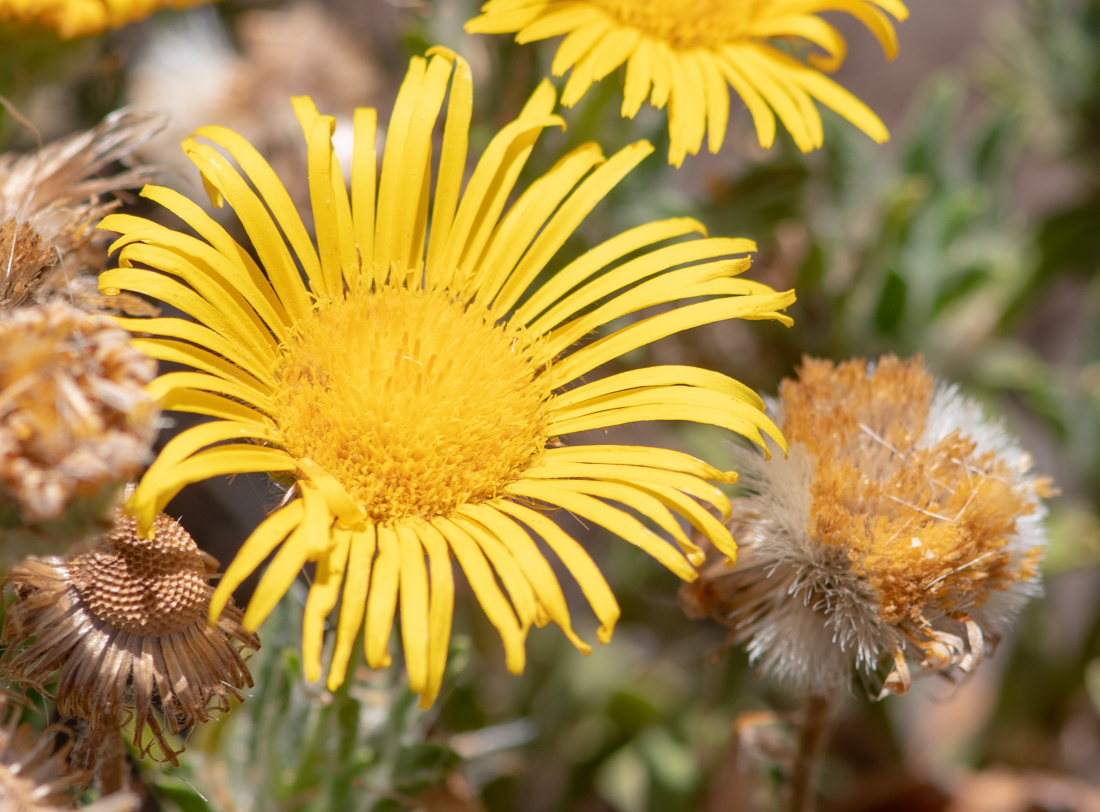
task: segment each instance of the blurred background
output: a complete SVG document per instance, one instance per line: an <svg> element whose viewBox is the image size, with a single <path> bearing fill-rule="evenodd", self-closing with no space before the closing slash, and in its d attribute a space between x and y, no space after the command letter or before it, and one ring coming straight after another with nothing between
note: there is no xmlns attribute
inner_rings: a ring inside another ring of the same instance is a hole
<svg viewBox="0 0 1100 812"><path fill-rule="evenodd" d="M565 114L569 131L544 135L525 172L535 178L566 148L595 139L609 152L643 137L658 149L599 206L560 256L558 265L625 228L660 217L696 216L716 235L750 237L760 244L751 277L798 294L792 330L767 321L718 324L664 340L624 360L630 363L690 363L723 371L770 395L806 354L830 358L922 353L929 367L999 414L1061 491L1051 504L1044 599L1031 602L1012 635L964 685L926 679L908 695L873 703L858 683L840 706L825 762L822 809L831 812L1100 810L1100 277L1100 0L910 0L911 19L899 25L900 57L888 64L871 35L844 15L827 15L849 38L850 56L836 78L882 116L893 138L881 148L825 110L825 148L803 156L782 131L771 151L761 151L745 108L736 99L723 152L689 158L679 172L667 166L666 115L646 107L634 122L620 119L621 82L610 76ZM374 674L365 668L337 695L301 683L297 649L303 592L292 593L263 628L254 696L224 722L195 732L179 770L136 764L148 791L145 808L184 812L310 810L522 810L526 812L716 812L776 809L793 701L755 678L741 651L725 648L722 627L683 615L675 577L635 550L577 526L619 598L624 612L613 641L584 658L553 627L531 633L526 674L508 675L499 641L473 600L457 600L453 661L441 701L428 713L417 710L397 668ZM201 199L201 185L177 145L200 124L225 124L247 137L268 157L297 200L306 202L305 147L287 97L312 94L320 110L348 121L356 106L377 106L384 121L410 56L441 43L469 59L476 79L471 155L514 115L548 68L555 43L518 48L506 37L468 37L461 27L477 10L473 0L226 0L184 12L167 11L108 35L63 43L50 35L0 34L0 90L47 139L93 125L108 111L126 104L167 110L172 122L139 156L162 167L163 182ZM242 477L189 488L168 508L223 563L279 497L263 478ZM728 468L726 437L701 427L633 425L612 439L681 448ZM7 114L0 121L0 144L6 149L33 147L34 138ZM594 640L595 623L575 595L577 632Z"/></svg>

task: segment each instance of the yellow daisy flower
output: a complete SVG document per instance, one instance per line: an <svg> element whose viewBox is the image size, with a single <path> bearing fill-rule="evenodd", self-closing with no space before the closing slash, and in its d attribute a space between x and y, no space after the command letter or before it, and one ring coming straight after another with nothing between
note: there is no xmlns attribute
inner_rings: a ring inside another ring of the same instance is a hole
<svg viewBox="0 0 1100 812"><path fill-rule="evenodd" d="M542 511L562 508L641 547L685 580L703 555L674 517L683 516L730 557L736 552L731 536L706 506L728 514L728 499L709 480L730 482L736 477L677 451L612 445L564 446L561 436L641 420L688 420L726 427L763 443L761 431L783 443L756 393L722 374L681 365L637 369L582 384L578 378L633 349L691 327L729 318L780 319L795 295L735 277L749 267L747 239L701 238L653 247L704 229L695 220L673 219L637 227L606 241L537 285L554 255L588 213L653 147L641 141L608 158L591 142L572 151L507 206L533 145L543 128L562 125L549 81L540 85L520 114L491 141L463 188L473 88L468 64L446 50L435 49L430 60L413 59L390 119L380 174L376 177L376 111L356 111L350 196L330 140L336 124L303 96L292 100L306 136L316 248L275 173L246 140L222 127L204 127L183 144L217 203L229 201L251 240L259 263L197 205L171 190L149 186L142 194L177 214L198 234L196 238L130 215L110 215L101 227L121 232L119 267L100 276L104 291L128 290L160 298L196 319L120 320L153 336L133 343L152 356L189 365L197 370L164 374L150 386L161 407L219 418L185 431L166 445L128 502L145 534L159 511L186 484L219 475L264 471L293 484L284 502L247 540L214 594L210 616L216 619L233 590L278 547L244 617L245 628L257 629L308 560L318 564L305 612L303 648L306 676L319 679L324 622L343 592L328 686L342 684L355 637L364 623L367 662L383 668L397 604L411 688L429 705L439 690L447 654L453 606L452 554L503 639L510 671L523 669L525 636L531 624L557 623L578 649L590 650L574 633L559 581L530 533L540 536L580 584L608 640L620 610L589 554ZM649 307L659 312L578 347L595 328ZM433 131L451 85L432 196ZM604 499L640 514L677 541L680 551L628 512ZM219 151L195 138L223 147L243 170L243 177Z"/></svg>
<svg viewBox="0 0 1100 812"><path fill-rule="evenodd" d="M729 86L740 96L752 115L761 146L768 149L774 141L776 114L803 153L823 145L823 128L814 100L828 106L881 144L889 138L884 124L865 104L820 72L838 69L846 55L846 41L837 29L817 15L823 11L845 11L864 24L880 42L889 60L897 55L897 38L890 15L903 21L909 14L900 0L592 0L490 0L482 8L482 15L465 24L469 33L499 34L516 32L516 42L525 43L565 35L551 67L555 76L573 70L560 99L566 107L575 104L591 85L627 63L622 116L633 118L647 97L656 108L669 107L670 163L679 167L687 154L697 154L709 127L709 150L716 153L724 139L729 112ZM821 47L825 54L811 54L808 65L769 43L779 38Z"/></svg>
<svg viewBox="0 0 1100 812"><path fill-rule="evenodd" d="M117 28L142 19L161 9L168 8L182 9L205 2L210 0L0 0L0 24L11 23L42 26L55 30L63 38L67 39L99 33L109 28Z"/></svg>

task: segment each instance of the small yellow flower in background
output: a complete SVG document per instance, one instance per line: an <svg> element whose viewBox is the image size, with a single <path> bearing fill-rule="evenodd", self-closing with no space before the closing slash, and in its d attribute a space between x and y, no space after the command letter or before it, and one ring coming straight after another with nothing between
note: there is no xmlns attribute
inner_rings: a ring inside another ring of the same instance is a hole
<svg viewBox="0 0 1100 812"><path fill-rule="evenodd" d="M259 263L196 204L162 187L143 191L194 228L199 239L129 215L111 215L101 226L119 232L120 267L101 276L102 289L142 292L176 306L196 319L121 320L156 337L134 341L145 353L195 368L162 376L149 387L163 408L213 416L218 420L186 430L166 445L127 503L146 533L158 511L186 484L218 475L265 471L295 481L286 501L248 538L216 591L210 614L216 618L235 587L278 548L245 614L245 627L257 629L309 560L319 562L305 612L303 647L306 676L320 678L324 623L343 592L328 686L342 684L355 638L364 623L367 662L383 668L397 605L410 685L427 707L439 692L447 656L453 607L452 554L503 640L511 672L523 670L528 628L554 621L581 650L557 577L530 533L538 535L576 578L609 639L620 609L589 554L543 512L547 507L566 510L635 544L686 580L704 556L676 521L682 515L729 557L736 551L730 534L707 507L728 515L728 499L708 480L731 482L736 477L680 452L615 445L564 446L561 436L643 420L687 420L723 426L763 444L762 431L783 445L757 394L728 376L683 365L637 369L585 383L577 379L624 354L683 329L731 318L790 320L780 313L795 295L736 277L750 265L751 240L715 238L670 241L704 231L696 220L674 219L644 225L615 236L538 283L555 254L596 204L653 148L641 141L608 158L592 143L577 147L507 206L528 156L543 128L562 125L548 81L486 148L463 189L473 88L468 64L440 48L430 61L414 58L396 101L376 179L376 111L362 108L355 113L350 196L332 146L335 118L319 115L308 97L293 100L307 141L316 248L276 174L247 141L225 128L204 127L184 144L216 202L230 203L252 241ZM597 327L659 305L650 317L579 346ZM432 135L450 86L437 172L432 186ZM608 500L648 518L678 542L679 549ZM203 137L231 153L248 181L218 151L195 140Z"/></svg>
<svg viewBox="0 0 1100 812"><path fill-rule="evenodd" d="M0 25L20 24L42 26L54 30L63 38L68 39L100 33L109 28L117 28L144 19L156 11L167 8L181 9L211 1L207 0L0 0Z"/></svg>
<svg viewBox="0 0 1100 812"><path fill-rule="evenodd" d="M716 153L724 141L729 113L729 87L738 94L752 114L761 146L768 148L773 142L777 115L803 153L823 144L822 123L814 101L830 107L880 144L889 138L884 124L867 106L819 71L835 71L847 56L844 37L817 13L824 11L844 11L862 22L879 41L890 60L897 54L897 38L889 14L901 21L909 15L901 0L490 0L465 28L470 33L496 34L516 32L516 42L525 43L565 35L551 67L555 76L573 70L562 95L562 104L573 106L592 84L627 63L622 116L633 118L647 97L656 108L669 107L670 163L679 167L687 154L697 154L709 129L709 150ZM818 46L826 55L810 54L809 66L770 43L782 39Z"/></svg>
<svg viewBox="0 0 1100 812"><path fill-rule="evenodd" d="M1039 592L1039 565L1046 543L1044 498L1053 493L1048 479L1034 475L1031 459L998 423L985 418L979 405L959 395L956 387L934 380L919 358L903 362L888 355L873 365L862 359L840 364L805 358L798 380L781 384L777 421L791 446L788 459L767 461L748 450L740 460L747 495L734 501L732 525L740 544L740 558L732 571L719 564L705 569L701 580L681 590L686 610L694 616L709 615L729 626L732 641L745 643L752 662L797 691L826 696L849 681L855 670L869 676L885 665L884 692L905 693L912 681L911 662L923 673L969 673L983 660L987 644L1005 632L1024 603Z"/></svg>

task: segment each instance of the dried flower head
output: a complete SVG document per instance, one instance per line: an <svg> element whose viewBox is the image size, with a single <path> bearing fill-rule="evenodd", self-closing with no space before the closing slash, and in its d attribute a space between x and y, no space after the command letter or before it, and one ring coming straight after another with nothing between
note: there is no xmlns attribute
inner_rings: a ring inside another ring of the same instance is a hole
<svg viewBox="0 0 1100 812"><path fill-rule="evenodd" d="M72 746L71 731L58 723L38 730L21 720L23 709L19 700L4 694L0 699L0 807L7 812L51 812L55 810L73 808L72 790L87 784L90 779L88 774L71 770L67 759ZM139 807L138 798L128 792L115 794L98 802L81 808L87 812L132 812Z"/></svg>
<svg viewBox="0 0 1100 812"><path fill-rule="evenodd" d="M0 308L12 308L62 295L90 308L102 306L107 298L98 294L93 277L106 265L105 237L94 226L119 203L102 196L144 184L154 175L148 167L137 167L99 178L96 174L113 162L122 159L159 130L165 122L164 114L127 108L110 113L96 128L53 142L29 154L7 153L0 155L0 267L4 268L0 285ZM110 301L111 307L146 314L152 309L135 296L123 302Z"/></svg>
<svg viewBox="0 0 1100 812"><path fill-rule="evenodd" d="M108 317L88 314L59 300L45 305L26 307L0 314L0 564L17 562L27 554L65 552L80 541L92 540L113 526L114 509L122 485L137 474L148 459L157 427L157 409L144 387L156 374L156 363L130 345L131 336Z"/></svg>
<svg viewBox="0 0 1100 812"><path fill-rule="evenodd" d="M954 386L936 382L918 359L903 361L888 355L872 366L862 359L840 364L806 358L798 381L783 382L777 420L790 444L789 458L767 462L746 452L742 469L749 494L736 502L731 526L742 550L733 571L717 563L682 594L689 614L714 616L730 627L732 640L743 643L763 671L800 690L823 694L847 682L855 669L868 675L887 664L884 691L902 693L910 687L912 663L929 672L968 673L982 660L987 642L1003 633L1023 603L1038 591L1039 564L1045 543L1042 497L1051 494L1050 482L1031 473L1031 460L997 423L984 419L979 405L962 397Z"/></svg>
<svg viewBox="0 0 1100 812"><path fill-rule="evenodd" d="M163 8L184 8L210 0L0 0L0 24L17 24L25 26L40 26L54 30L63 38L67 39L99 33L109 28L119 28L130 23L138 21Z"/></svg>
<svg viewBox="0 0 1100 812"><path fill-rule="evenodd" d="M3 638L11 646L1 667L13 680L42 689L56 681L55 696L60 713L88 720L93 732L104 725L124 725L132 713L135 721L134 744L146 756L153 746L143 733L147 725L166 758L174 764L179 751L172 750L164 731L177 736L183 728L211 720L213 711L228 712L231 698L243 700L242 689L253 684L241 648L259 649L259 638L241 628L242 613L230 602L215 628L207 620L213 588L207 582L218 565L200 551L187 532L175 521L163 514L155 519L153 539L138 538L133 518L121 515L114 529L92 551L72 557L31 558L14 568L8 579L18 597L6 617Z"/></svg>

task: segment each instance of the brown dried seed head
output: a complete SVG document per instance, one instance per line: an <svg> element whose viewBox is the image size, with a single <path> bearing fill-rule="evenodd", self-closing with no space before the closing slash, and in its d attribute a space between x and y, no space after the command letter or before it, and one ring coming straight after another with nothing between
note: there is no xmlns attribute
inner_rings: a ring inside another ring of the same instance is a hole
<svg viewBox="0 0 1100 812"><path fill-rule="evenodd" d="M35 535L44 544L52 539L63 541L91 533L100 534L112 525L113 499L120 484L135 476L147 459L156 428L157 409L143 389L156 373L156 363L132 347L129 334L107 317L90 315L56 300L47 305L22 308L0 315L0 525L7 548L4 555L11 561L29 552L50 553L50 548L34 547Z"/></svg>
<svg viewBox="0 0 1100 812"><path fill-rule="evenodd" d="M119 630L144 637L158 637L178 632L190 626L205 613L208 605L207 575L203 557L188 533L174 520L163 514L156 519L154 539L146 540L137 538L135 520L124 516L109 535L94 550L70 559L69 570L73 585L89 612Z"/></svg>
<svg viewBox="0 0 1100 812"><path fill-rule="evenodd" d="M68 557L31 558L13 568L8 580L18 598L8 609L2 642L9 645L0 670L15 681L44 689L53 682L60 713L88 720L91 733L134 719L134 744L145 755L156 741L165 759L175 763L178 752L168 737L229 710L231 698L243 702L243 689L253 684L242 649L259 649L259 639L242 628L243 613L230 602L214 627L207 619L212 591L208 561L183 528L163 513L156 518L153 539L137 538L134 519L120 515L114 529L88 552Z"/></svg>

